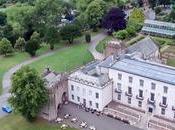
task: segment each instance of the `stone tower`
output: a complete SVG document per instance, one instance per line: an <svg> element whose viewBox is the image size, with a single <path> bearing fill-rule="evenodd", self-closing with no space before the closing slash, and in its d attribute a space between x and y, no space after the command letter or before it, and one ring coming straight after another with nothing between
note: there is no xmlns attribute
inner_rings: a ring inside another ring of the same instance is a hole
<svg viewBox="0 0 175 130"><path fill-rule="evenodd" d="M121 54L125 53L125 51L126 47L125 47L124 43L120 42L122 41L115 40L111 40L113 41L109 41L107 44L107 46L105 50L105 57L107 57L111 55L115 55L114 54L117 56Z"/></svg>
<svg viewBox="0 0 175 130"><path fill-rule="evenodd" d="M49 100L47 104L44 107L40 113L40 116L49 121L51 121L56 119L58 115L58 111L59 109L64 103L67 99L68 83L67 79L67 75L66 74L62 74L51 71L47 68L45 72L44 73L43 78L45 81L46 87L48 91L49 96Z"/></svg>

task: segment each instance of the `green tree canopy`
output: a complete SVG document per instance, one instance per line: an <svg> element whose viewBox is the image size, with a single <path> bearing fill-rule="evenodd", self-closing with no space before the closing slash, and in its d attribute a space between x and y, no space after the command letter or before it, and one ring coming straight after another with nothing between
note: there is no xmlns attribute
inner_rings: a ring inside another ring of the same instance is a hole
<svg viewBox="0 0 175 130"><path fill-rule="evenodd" d="M95 0L91 2L88 6L85 13L86 13L86 16L89 24L94 30L96 27L99 23L103 16L106 11L106 3L102 0Z"/></svg>
<svg viewBox="0 0 175 130"><path fill-rule="evenodd" d="M13 51L12 45L11 44L9 40L5 38L3 38L0 42L0 54L2 54L6 56L7 54L11 54Z"/></svg>
<svg viewBox="0 0 175 130"><path fill-rule="evenodd" d="M35 32L34 32L31 37L30 39L25 46L26 53L27 51L31 56L35 56L36 55L36 51L40 48L40 37L39 33Z"/></svg>
<svg viewBox="0 0 175 130"><path fill-rule="evenodd" d="M35 70L30 68L31 67L23 67L15 73L12 78L12 85L11 92L12 96L10 97L9 101L15 112L19 113L27 119L27 120L32 121L37 115L45 103L47 103L48 96L46 88L44 86L44 82Z"/></svg>
<svg viewBox="0 0 175 130"><path fill-rule="evenodd" d="M67 25L63 27L60 31L60 36L61 36L63 40L68 40L69 43L72 44L74 39L75 38L81 35L81 32L79 26L72 24L68 25Z"/></svg>
<svg viewBox="0 0 175 130"><path fill-rule="evenodd" d="M21 51L23 51L25 46L26 42L24 38L19 37L16 41L15 45L15 49L17 49Z"/></svg>

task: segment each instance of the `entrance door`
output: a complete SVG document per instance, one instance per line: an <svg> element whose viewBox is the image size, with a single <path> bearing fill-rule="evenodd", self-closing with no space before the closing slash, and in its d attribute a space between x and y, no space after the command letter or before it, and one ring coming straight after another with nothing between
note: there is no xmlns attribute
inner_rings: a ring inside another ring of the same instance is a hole
<svg viewBox="0 0 175 130"><path fill-rule="evenodd" d="M153 108L149 107L148 110L148 112L152 113L153 112Z"/></svg>

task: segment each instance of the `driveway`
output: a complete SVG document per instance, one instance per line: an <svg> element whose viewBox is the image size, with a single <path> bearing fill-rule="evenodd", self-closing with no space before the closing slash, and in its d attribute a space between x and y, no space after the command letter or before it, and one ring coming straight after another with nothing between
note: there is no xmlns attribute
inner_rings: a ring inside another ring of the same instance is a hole
<svg viewBox="0 0 175 130"><path fill-rule="evenodd" d="M93 56L95 58L93 59L99 60L103 60L104 59L104 55L100 53L96 50L96 47L100 41L101 41L108 36L104 33L106 32L102 32L93 37L92 38L89 48L89 50Z"/></svg>
<svg viewBox="0 0 175 130"><path fill-rule="evenodd" d="M122 122L106 116L104 115L98 116L95 114L93 114L89 112L85 112L85 110L78 108L78 106L74 104L70 103L68 105L64 105L60 110L59 113L61 114L59 115L62 119L65 113L66 114L70 114L72 118L73 117L77 117L80 121L75 125L73 126L80 129L79 125L81 120L82 121L86 121L88 125L92 125L96 127L97 130L142 130L140 129L135 127L127 124L125 124Z"/></svg>

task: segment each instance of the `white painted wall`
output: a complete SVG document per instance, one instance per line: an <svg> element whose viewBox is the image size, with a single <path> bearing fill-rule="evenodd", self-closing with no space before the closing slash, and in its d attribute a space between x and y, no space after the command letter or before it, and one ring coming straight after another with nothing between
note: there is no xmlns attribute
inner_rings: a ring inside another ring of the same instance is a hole
<svg viewBox="0 0 175 130"><path fill-rule="evenodd" d="M71 80L69 80L68 83L68 97L69 101L74 102L72 103L78 104L82 103L83 105L83 99L86 99L86 107L89 108L98 109L96 110L102 111L105 106L111 101L112 101L112 84L109 85L103 89L99 88L97 88L85 85ZM75 86L74 87L74 91L71 90L71 85ZM99 93L99 97L97 100L96 96L96 93ZM100 104L99 105L99 109L96 108L96 103ZM78 102L77 97L78 95L80 98L80 102ZM92 101L92 106L90 106L89 101ZM74 100L72 100L72 93L74 96Z"/></svg>
<svg viewBox="0 0 175 130"><path fill-rule="evenodd" d="M109 76L112 80L113 79L114 84L113 89L113 100L120 102L126 105L128 105L132 107L146 111L148 111L148 108L147 99L150 98L150 94L151 92L155 93L156 104L156 108L155 109L154 114L165 117L170 119L174 119L174 111L172 111L172 106L175 106L175 86L170 84L168 84L150 79L143 77L138 76L136 75L130 74L116 70L110 69L109 72ZM162 115L161 112L161 108L159 105L160 102L162 102L162 96L168 97L167 98L167 103L168 105L166 109L165 115ZM117 100L117 93L114 92L115 88L117 87L117 83L121 83L122 85L122 94L121 101ZM139 89L143 90L143 94L144 98L142 105L142 108L138 107L138 99L136 99L136 95L139 94ZM128 86L131 86L132 88L133 95L131 104L128 104L128 96L125 95L125 92L128 91ZM153 81L156 85L156 89L155 90L151 90L151 84ZM140 79L144 80L144 85L142 88L140 85L139 79L140 81ZM164 92L164 86L167 86L168 88L168 92L166 95ZM122 80L118 80L118 73L121 73L122 75ZM133 82L131 83L129 83L129 76L133 77Z"/></svg>

